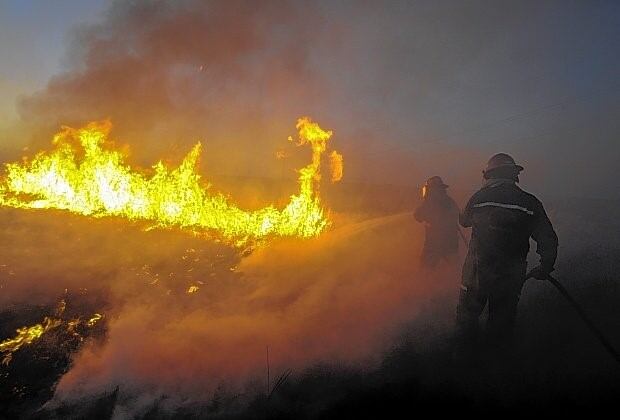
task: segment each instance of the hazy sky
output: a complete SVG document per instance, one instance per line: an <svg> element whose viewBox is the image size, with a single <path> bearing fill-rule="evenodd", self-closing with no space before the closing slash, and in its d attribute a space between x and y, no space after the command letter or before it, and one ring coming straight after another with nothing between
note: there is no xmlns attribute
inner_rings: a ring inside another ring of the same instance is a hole
<svg viewBox="0 0 620 420"><path fill-rule="evenodd" d="M43 88L52 75L62 70L66 51L66 44L72 28L76 25L94 21L104 8L107 0L0 0L0 52L2 56L0 63L0 124L16 116L15 107L15 100L19 95L32 93L34 90Z"/></svg>
<svg viewBox="0 0 620 420"><path fill-rule="evenodd" d="M299 65L326 87L324 92L314 92L305 107L292 107L327 122L340 136L340 146L348 160L348 179L418 184L421 178L439 173L450 179L477 179L485 159L499 150L511 153L528 168L523 181L548 194L620 197L615 181L620 153L620 1L565 1L393 1L293 2L298 10L307 10L318 16L314 29L304 28L304 63ZM15 98L42 90L50 76L80 68L80 56L66 50L76 42L75 27L108 19L103 27L114 28L114 16L129 14L127 3L141 5L143 1L111 3L105 0L0 0L0 127L21 116L26 125L32 113L15 111ZM259 88L254 99L266 113L272 105ZM249 54L249 72L262 58ZM299 86L307 82L300 77ZM189 0L180 4L199 3ZM111 7L113 13L103 13ZM140 33L140 23L134 31Z"/></svg>

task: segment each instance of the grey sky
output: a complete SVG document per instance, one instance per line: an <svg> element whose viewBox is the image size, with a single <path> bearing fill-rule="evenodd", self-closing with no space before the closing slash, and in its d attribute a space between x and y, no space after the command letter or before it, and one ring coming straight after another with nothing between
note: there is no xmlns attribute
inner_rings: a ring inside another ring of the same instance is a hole
<svg viewBox="0 0 620 420"><path fill-rule="evenodd" d="M43 88L51 76L63 69L63 60L66 55L66 42L74 26L94 21L105 5L106 0L0 0L0 88L2 92L0 99L0 125L15 117L15 101L18 96L31 93L35 90Z"/></svg>

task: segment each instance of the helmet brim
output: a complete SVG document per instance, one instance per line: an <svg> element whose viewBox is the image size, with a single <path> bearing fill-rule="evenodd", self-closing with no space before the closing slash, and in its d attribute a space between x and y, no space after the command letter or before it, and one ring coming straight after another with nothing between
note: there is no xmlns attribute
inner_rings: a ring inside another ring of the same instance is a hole
<svg viewBox="0 0 620 420"><path fill-rule="evenodd" d="M514 164L502 164L490 168L486 168L483 172L484 173L489 173L498 169L507 168L513 168L520 172L524 170L524 167L520 165Z"/></svg>

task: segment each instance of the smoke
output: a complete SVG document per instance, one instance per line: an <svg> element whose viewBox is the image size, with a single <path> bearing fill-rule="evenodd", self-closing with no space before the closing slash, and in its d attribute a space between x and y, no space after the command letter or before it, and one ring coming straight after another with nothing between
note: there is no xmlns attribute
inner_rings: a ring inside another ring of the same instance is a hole
<svg viewBox="0 0 620 420"><path fill-rule="evenodd" d="M449 264L433 274L420 270L416 262L424 232L409 214L356 219L348 215L334 214L335 228L314 241L288 240L273 242L245 256L223 245L176 231L142 230L140 226L113 219L94 220L61 212L2 210L0 251L3 256L1 305L16 307L25 304L54 304L66 289L105 297L106 305L91 308L104 314L108 332L104 342L90 342L80 351L58 385L54 403L79 402L119 388L116 416L132 417L150 409L165 397L165 406L172 410L211 400L222 389L233 395L253 396L266 391L266 347L270 355L271 381L290 368L306 393L318 392L326 403L337 398L322 390L321 378L303 376L306 369L318 363L374 371L370 386L363 377L348 385L335 378L329 380L336 395L378 386L391 396L390 381L404 381L397 396L406 406L409 386L443 399L458 398L460 392L476 401L497 395L510 400L544 401L549 392L564 396L571 395L591 383L602 388L600 395L591 390L586 399L607 396L616 372L609 358L568 306L547 283L529 282L524 289L518 321L518 367L514 368L515 383L501 376L491 378L501 387L491 393L483 379L470 390L467 377L446 367L448 356L441 336L449 333L458 279L458 266ZM608 295L617 289L618 241L595 215L617 209L617 203L562 202L549 205L562 242L557 275L615 343L616 307ZM397 360L382 357L406 331L410 344L397 351ZM196 293L187 294L190 284L200 287ZM455 386L447 390L438 385L444 381ZM291 411L299 404L289 400Z"/></svg>
<svg viewBox="0 0 620 420"><path fill-rule="evenodd" d="M32 139L39 147L60 124L80 126L88 121L111 117L118 137L131 144L134 158L145 164L161 158L179 159L197 139L206 143L205 170L211 176L219 174L294 177L291 165L276 164L274 156L298 116L308 115L335 131L347 163L345 180L413 185L434 173L468 182L477 181L483 161L498 151L509 152L536 176L544 193L562 191L575 196L617 196L617 190L604 180L612 178L620 149L613 147L618 133L618 91L614 69L619 65L614 49L618 40L618 6L607 1L588 6L577 2L559 5L555 2L471 2L451 6L432 2L392 2L388 5L369 2L290 1L220 2L185 0L174 2L137 0L113 3L100 23L75 29L63 66L67 71L53 78L45 89L21 100L18 109L26 132L12 129L1 137L21 145ZM583 169L575 181L567 185L564 176L578 168ZM12 159L20 154L20 147L0 151Z"/></svg>
<svg viewBox="0 0 620 420"><path fill-rule="evenodd" d="M209 399L218 387L264 392L269 347L271 375L325 361L371 367L404 325L437 299L453 304L459 274L455 263L434 274L421 271L416 263L424 232L408 215L383 216L412 208L416 186L432 175L442 175L461 204L479 180L481 163L495 150L495 138L506 127L488 124L521 111L549 80L538 78L539 59L522 68L507 51L530 51L528 42L505 35L531 21L533 5L519 6L516 14L506 13L503 5L485 7L485 15L468 6L453 10L416 5L335 7L309 2L269 1L138 1L114 1L101 23L76 29L66 60L65 72L52 78L45 89L19 102L22 126L10 128L22 140L0 150L1 158L17 156L28 138L30 150L42 148L61 123L79 127L87 121L111 118L116 138L129 145L132 160L144 166L162 158L177 162L198 139L206 145L202 168L224 183L216 185L252 207L286 196L293 188L272 188L223 176L292 176L297 162L277 163L275 155L300 115L310 115L335 134L334 145L344 156L345 174L378 184L388 178L413 187L358 185L326 186L322 192L333 212L334 230L312 241L280 240L243 254L224 245L176 231L143 230L146 226L113 219L94 220L58 212L0 211L1 305L54 304L66 289L105 296L103 311L108 328L106 342L86 344L58 385L55 397L61 402L121 388L125 413L141 411L161 395L174 395L185 402ZM537 138L538 121L528 130L511 129L506 143L531 156L529 146L517 147L520 138ZM536 161L524 178L547 175L545 162ZM471 128L459 144L462 123ZM553 43L536 52L546 56ZM475 143L482 132L485 144ZM557 165L570 166L571 158ZM518 80L504 86L501 80ZM617 151L604 156L611 161Z"/></svg>
<svg viewBox="0 0 620 420"><path fill-rule="evenodd" d="M105 343L90 343L77 354L69 371L61 378L56 391L57 402L85 398L120 387L128 411L138 412L162 395L178 395L179 399L208 400L222 383L234 390L265 391L266 347L270 352L270 370L275 376L289 369L300 371L320 361L371 366L406 322L415 317L431 297L454 290L455 266L433 276L419 272L416 262L424 235L408 214L366 220L369 213L383 214L404 209L404 201L392 205L394 193L366 187L364 198L359 187L341 194L336 187L326 188L336 229L309 243L294 240L273 242L243 257L226 246L172 231L141 232L119 220L84 219L59 212L43 213L7 211L7 224L2 246L11 275L4 287L3 301L53 304L66 288L106 296L107 307L97 309L104 313L108 329ZM146 165L163 156L176 161L198 137L207 144L203 165L209 173L269 174L269 169L280 171L272 153L291 132L292 124L299 115L315 115L316 103L325 104L332 92L308 49L335 35L325 29L319 13L298 2L148 2L114 3L102 24L81 29L70 51L69 71L52 79L45 90L20 102L21 117L33 128L34 148L43 147L43 139L61 124L80 125L87 120L111 118L115 136L131 147L132 159ZM255 204L258 187L243 187L241 200ZM266 196L285 196L293 189L278 189L278 195L268 190ZM331 120L325 111L316 110L320 122ZM407 203L416 193L406 190ZM191 285L199 288L195 293L186 293ZM35 236L33 227L39 227L43 233ZM301 166L286 161L288 169Z"/></svg>
<svg viewBox="0 0 620 420"><path fill-rule="evenodd" d="M106 296L106 307L93 309L104 313L109 326L105 343L93 342L76 355L73 365L57 386L56 398L62 402L100 394L120 386L122 394L142 397L146 406L161 394L201 401L210 399L218 386L262 392L265 388L266 350L269 346L272 378L290 368L298 372L315 363L327 361L345 365L358 364L371 366L408 321L415 317L432 298L455 290L454 266L432 276L409 262L418 258L423 234L408 213L358 222L341 220L338 228L313 241L285 240L271 243L242 258L228 247L173 231L143 232L119 220L94 220L66 214L3 211L11 222L5 225L1 247L7 269L13 272L3 284L3 303L52 303L67 288ZM186 293L189 285L200 287L196 293ZM141 409L132 399L131 410Z"/></svg>
<svg viewBox="0 0 620 420"><path fill-rule="evenodd" d="M270 348L270 368L275 374L325 360L369 364L405 321L416 315L417 303L444 289L445 283L418 273L416 264L402 264L419 255L422 234L407 214L369 221L335 213L336 229L313 242L279 241L261 247L245 257L224 245L172 231L139 232L144 226L130 227L119 219L93 220L57 212L41 213L3 210L7 222L0 246L5 257L7 277L1 299L5 303L52 304L67 289L106 296L107 306L101 309L109 326L105 344L93 343L83 348L59 383L56 394L59 400L76 399L120 387L124 395L137 395L147 401L164 394L207 400L218 386L264 388L266 347ZM33 139L32 148L40 148L61 123L78 126L89 120L111 118L116 136L130 146L133 160L146 165L162 157L177 161L198 138L207 145L203 166L210 172L240 175L279 173L274 154L289 134L297 116L311 114L332 95L310 50L338 37L337 32L310 3L281 1L257 2L211 2L188 0L179 2L114 2L102 23L78 29L66 60L67 71L51 79L46 89L20 101L19 112ZM255 198L255 189L246 189L243 194ZM140 404L133 400L131 409L140 410ZM345 204L350 193L338 198Z"/></svg>
<svg viewBox="0 0 620 420"><path fill-rule="evenodd" d="M289 135L297 117L311 113L315 99L328 94L322 87L320 77L311 65L308 50L310 43L319 42L323 24L315 11L306 5L287 1L225 2L185 0L179 2L151 1L113 2L101 23L76 29L66 60L67 71L52 78L45 89L20 101L18 108L22 121L30 127L36 145L40 147L61 124L79 126L88 121L109 118L114 122L116 135L132 146L132 155L143 164L165 157L169 159L181 158L198 139L206 143L206 166L210 172L241 175L252 173L268 174L275 161L275 151Z"/></svg>

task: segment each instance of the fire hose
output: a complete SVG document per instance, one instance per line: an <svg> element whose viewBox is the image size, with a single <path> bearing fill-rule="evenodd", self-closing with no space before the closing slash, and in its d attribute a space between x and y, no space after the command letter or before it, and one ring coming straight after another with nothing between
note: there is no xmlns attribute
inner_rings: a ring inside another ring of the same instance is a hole
<svg viewBox="0 0 620 420"><path fill-rule="evenodd" d="M620 364L620 354L614 347L605 335L587 315L581 306L570 294L566 289L559 281L549 274L548 273L547 279L560 293L569 303L589 329L596 337L602 345L613 358L616 362ZM459 232L467 247L469 247L469 243L465 240L465 236L459 227ZM533 270L527 274L526 279L533 278Z"/></svg>
<svg viewBox="0 0 620 420"><path fill-rule="evenodd" d="M559 281L549 274L548 273L547 279L560 293L569 303L589 329L596 337L602 345L613 358L616 362L620 364L620 354L614 347L605 335L587 315L581 306L570 294L566 289ZM463 232L459 227L458 229L460 236L467 248L469 248L469 244ZM526 279L533 278L533 271L527 274Z"/></svg>
<svg viewBox="0 0 620 420"><path fill-rule="evenodd" d="M611 356L620 364L620 355L609 340L587 315L583 309L560 282L551 275L547 275L547 279L560 293L569 303L577 313L582 320ZM526 280L533 277L531 271L526 278Z"/></svg>

